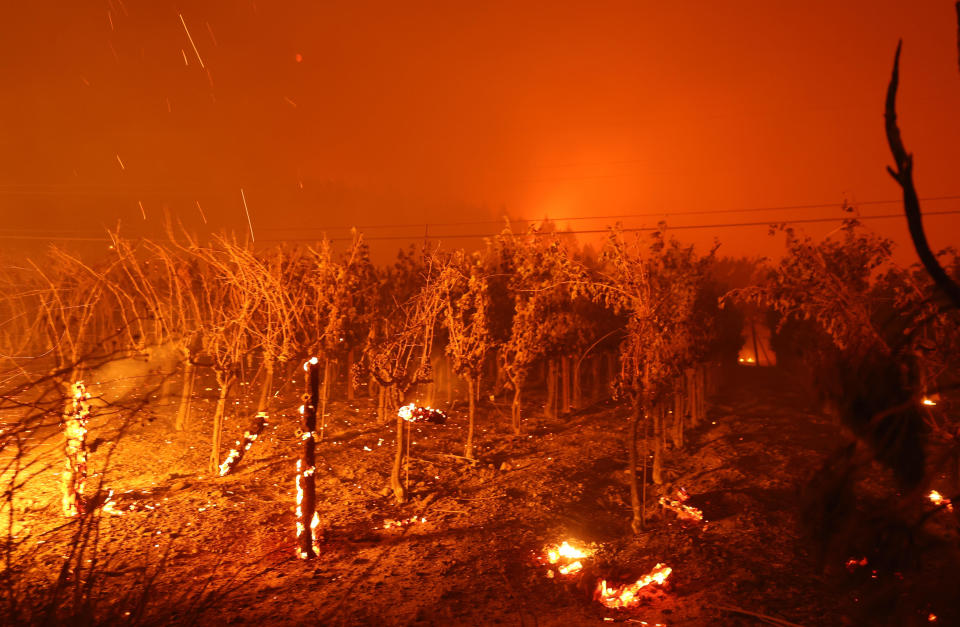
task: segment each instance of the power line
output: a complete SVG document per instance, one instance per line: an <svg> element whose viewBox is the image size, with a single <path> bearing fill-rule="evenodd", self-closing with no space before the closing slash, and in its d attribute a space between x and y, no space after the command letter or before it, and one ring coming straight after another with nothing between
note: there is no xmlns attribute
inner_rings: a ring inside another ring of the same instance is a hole
<svg viewBox="0 0 960 627"><path fill-rule="evenodd" d="M709 215L758 212L842 207L844 203L824 203L759 207L681 212L673 211L587 216L532 218L510 218L511 223L533 223L547 219L553 222L563 222L593 220L609 220L631 218L658 217L675 217L695 215ZM504 224L505 218L498 220L389 224L382 224L316 227L274 227L259 230L264 231L317 231L346 229L413 228L420 228L424 226L468 226L492 224ZM871 205L898 204L902 202L901 198L890 200L877 200L849 203L852 207ZM920 202L960 199L960 195L919 198Z"/></svg>
<svg viewBox="0 0 960 627"><path fill-rule="evenodd" d="M596 216L581 216L533 218L510 218L510 222L527 224L549 220L553 222L567 222L601 220L613 220L634 218L677 217L700 215L711 215L813 209L835 208L842 207L843 203L832 202L826 203L804 204L692 211L686 212L669 211L602 215ZM406 228L419 230L426 227L502 225L508 217L502 219L492 220L432 222L426 223L389 223L315 227L273 227L259 228L258 232L309 231L316 232L357 229L395 229ZM36 228L0 228L0 237L8 239L51 239L55 236L25 236L17 237L2 235L8 233L22 233L43 230ZM901 203L903 199L873 200L848 203L851 207L896 204ZM921 202L952 200L960 200L960 195L921 197ZM65 236L58 239L81 241L101 241L100 238L87 238L72 236ZM277 238L269 241L295 241L296 239ZM923 215L942 215L933 211L925 211ZM863 216L862 219L869 219L882 216ZM829 221L844 218L822 218ZM695 225L688 228L707 228ZM676 229L688 227L675 226L670 228ZM372 236L365 239L379 238L381 236ZM405 239L405 237L392 236L396 239Z"/></svg>
<svg viewBox="0 0 960 627"><path fill-rule="evenodd" d="M767 226L779 224L805 224L841 222L852 218L860 221L878 219L891 219L904 217L902 213L892 213L867 216L849 216L822 218L802 218L786 220L770 220L747 222L701 224L667 226L667 231ZM108 238L23 235L0 235L0 239L19 240L110 242ZM497 234L489 232L481 233L428 235L427 239L433 240L454 239L481 239ZM422 240L425 235L396 235L394 236L364 236L364 240L371 241L404 240ZM609 232L609 228L601 229L582 229L559 231L556 234L601 234ZM318 238L264 238L261 242L316 242ZM960 210L930 210L922 212L924 217L949 215L960 215ZM622 228L621 232L643 232L659 230L658 225L649 227L640 227ZM331 237L328 241L350 241L351 237ZM403 225L407 226L421 226L419 225Z"/></svg>
<svg viewBox="0 0 960 627"><path fill-rule="evenodd" d="M751 222L725 223L667 226L666 231L742 227L768 226L778 224L802 224L840 222L850 219L863 220L900 218L904 217L902 213L855 217L851 216L828 218L805 218L789 220L771 220ZM480 239L496 234L487 232L485 233L431 235L427 238L433 240L454 239ZM411 235L407 236L364 236L364 240L408 240L423 239L423 236ZM558 235L573 234L601 234L609 232L609 228L602 229L585 229L558 231ZM959 215L960 210L944 210L942 211L924 211L922 216ZM279 238L275 239L264 239L260 241L280 242L317 241L310 238ZM659 230L659 226L645 227L622 228L621 232L642 232ZM350 241L347 237L327 238L331 241Z"/></svg>

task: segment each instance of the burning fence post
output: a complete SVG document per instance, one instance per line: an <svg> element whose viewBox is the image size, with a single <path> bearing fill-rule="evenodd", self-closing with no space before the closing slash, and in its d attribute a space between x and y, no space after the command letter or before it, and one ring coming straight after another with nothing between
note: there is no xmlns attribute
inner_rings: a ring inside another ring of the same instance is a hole
<svg viewBox="0 0 960 627"><path fill-rule="evenodd" d="M304 446L302 456L297 462L296 491L296 525L298 545L297 554L302 559L311 559L316 557L318 550L315 533L319 520L316 510L315 481L315 435L319 393L319 360L315 356L303 365L307 374L307 381L304 405L300 408L304 421L304 431L301 437Z"/></svg>
<svg viewBox="0 0 960 627"><path fill-rule="evenodd" d="M75 516L83 511L82 499L87 473L86 427L90 407L88 401L90 395L82 382L75 382L71 389L72 396L71 401L67 403L63 418L65 441L66 468L62 474L63 510L66 516Z"/></svg>

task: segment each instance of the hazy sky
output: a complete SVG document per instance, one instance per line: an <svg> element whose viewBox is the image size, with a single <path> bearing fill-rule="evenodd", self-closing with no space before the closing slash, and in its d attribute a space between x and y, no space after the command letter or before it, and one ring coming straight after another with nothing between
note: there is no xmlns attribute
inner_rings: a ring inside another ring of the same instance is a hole
<svg viewBox="0 0 960 627"><path fill-rule="evenodd" d="M427 221L430 234L494 232L496 224L443 225L496 219L505 212L521 218L647 215L621 219L628 226L652 225L666 213L670 224L691 225L834 216L842 203L899 199L899 190L884 168L891 161L883 133L883 101L897 39L904 39L899 113L906 146L915 153L916 182L922 197L959 197L923 203L927 210L960 209L960 78L953 0L657 2L351 2L106 0L97 2L33 1L7 6L0 39L0 121L0 247L45 241L9 237L96 236L119 221L129 235L158 232L164 207L192 230L248 229L239 189L243 187L258 241L345 234L342 226L359 223L371 237L422 236ZM720 237L728 254L771 253L776 249L763 227L683 230L680 237L701 243ZM960 215L927 218L933 247L959 243ZM903 219L870 222L906 245ZM897 213L899 204L863 204L863 214ZM733 213L724 210L823 204L827 207ZM600 229L612 218L569 222L574 229Z"/></svg>

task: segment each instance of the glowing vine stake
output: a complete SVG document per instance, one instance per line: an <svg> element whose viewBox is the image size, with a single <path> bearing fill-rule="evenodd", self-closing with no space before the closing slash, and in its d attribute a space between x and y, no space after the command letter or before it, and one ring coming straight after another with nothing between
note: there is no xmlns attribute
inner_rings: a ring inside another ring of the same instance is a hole
<svg viewBox="0 0 960 627"><path fill-rule="evenodd" d="M66 458L65 469L61 476L63 496L62 503L64 514L69 517L78 516L83 510L83 496L87 472L86 426L90 407L88 401L90 394L86 392L83 382L78 381L71 386L71 400L66 406L63 418L64 434L66 440L64 450Z"/></svg>
<svg viewBox="0 0 960 627"><path fill-rule="evenodd" d="M304 420L304 430L301 436L304 445L302 457L297 462L296 489L296 527L298 543L297 554L302 559L311 559L316 557L318 550L315 534L319 519L316 509L315 480L315 434L318 402L319 398L319 360L315 356L304 364L304 369L307 373L306 393L304 395L305 404L299 408Z"/></svg>

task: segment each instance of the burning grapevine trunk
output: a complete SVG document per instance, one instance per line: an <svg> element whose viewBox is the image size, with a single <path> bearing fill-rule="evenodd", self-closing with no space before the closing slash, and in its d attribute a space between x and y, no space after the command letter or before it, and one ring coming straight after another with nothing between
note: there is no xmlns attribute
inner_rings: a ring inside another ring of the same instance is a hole
<svg viewBox="0 0 960 627"><path fill-rule="evenodd" d="M86 427L90 407L88 401L90 395L82 382L76 382L71 387L72 399L66 406L63 418L65 442L66 467L62 474L63 506L64 515L72 517L80 514L83 510L82 498L85 486L87 470Z"/></svg>
<svg viewBox="0 0 960 627"><path fill-rule="evenodd" d="M304 446L302 456L297 462L296 489L296 527L298 544L297 553L301 559L311 559L316 557L318 550L315 533L319 520L316 510L315 481L315 435L319 393L319 360L315 357L304 364L304 369L307 373L307 385L304 397L305 403L300 409L304 419L304 430L301 436Z"/></svg>
<svg viewBox="0 0 960 627"><path fill-rule="evenodd" d="M259 436L266 424L266 420L269 416L264 412L258 412L251 429L245 432L242 439L236 442L236 448L232 449L225 460L219 467L219 475L224 476L230 473L242 459L245 453Z"/></svg>

